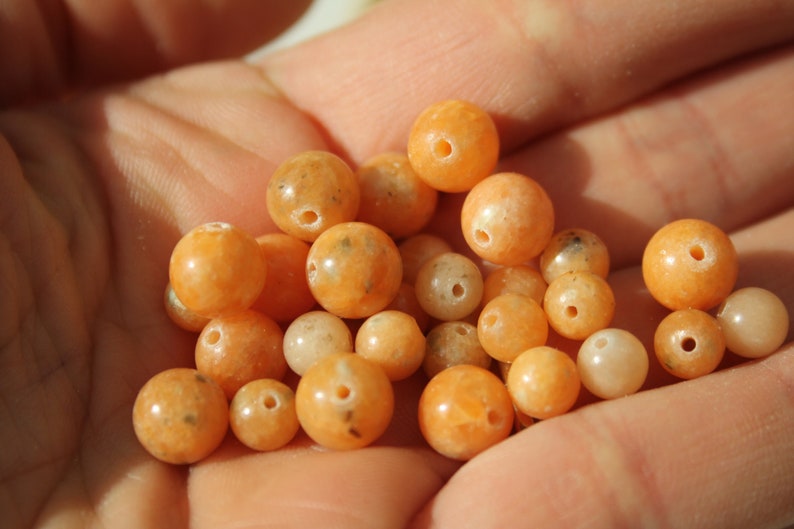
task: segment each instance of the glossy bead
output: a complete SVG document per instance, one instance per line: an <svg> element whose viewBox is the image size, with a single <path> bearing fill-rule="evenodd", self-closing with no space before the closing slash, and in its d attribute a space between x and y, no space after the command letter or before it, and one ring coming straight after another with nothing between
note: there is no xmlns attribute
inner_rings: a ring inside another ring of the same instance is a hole
<svg viewBox="0 0 794 529"><path fill-rule="evenodd" d="M381 368L357 354L349 353L335 353L319 360L311 366L299 381L296 392L296 408L299 421L305 432L317 443L328 448L339 450L359 448L369 445L383 434L391 421L394 407L394 395L391 383Z"/></svg>
<svg viewBox="0 0 794 529"><path fill-rule="evenodd" d="M675 376L684 379L693 379L710 373L716 369L723 357L725 349L725 338L716 319L707 313L697 309L682 309L671 313L660 322L654 334L654 347L656 356L664 369Z"/></svg>
<svg viewBox="0 0 794 529"><path fill-rule="evenodd" d="M648 353L640 340L633 334L623 329L607 328L595 332L582 343L579 349L576 362L582 384L594 395L603 399L612 399L632 394L638 391L644 383L649 369Z"/></svg>
<svg viewBox="0 0 794 529"><path fill-rule="evenodd" d="M417 298L423 309L431 316L440 320L449 321L461 319L473 312L479 305L482 299L483 283L482 273L474 262L464 255L452 252L448 252L434 257L429 260L420 268L414 285Z"/></svg>
<svg viewBox="0 0 794 529"><path fill-rule="evenodd" d="M360 192L357 179L351 168L339 157L329 152L321 151L305 151L287 159L274 172L267 187L266 198L267 209L274 223L283 231L305 241L312 242L324 231L334 225L355 220L360 205Z"/></svg>
<svg viewBox="0 0 794 529"><path fill-rule="evenodd" d="M528 265L501 266L491 271L485 278L482 304L485 304L500 294L512 293L526 295L541 304L546 290L547 284L539 271Z"/></svg>
<svg viewBox="0 0 794 529"><path fill-rule="evenodd" d="M535 180L517 173L498 173L485 179L474 187L466 196L461 212L461 225L464 237L469 247L481 258L499 265L512 265L525 263L541 254L552 236L554 227L554 210L548 194Z"/></svg>
<svg viewBox="0 0 794 529"><path fill-rule="evenodd" d="M458 365L474 365L488 370L492 362L492 357L488 355L482 346L478 338L477 328L473 324L462 321L452 321L439 323L429 331L426 337L426 349L422 369L430 379L445 369Z"/></svg>
<svg viewBox="0 0 794 529"><path fill-rule="evenodd" d="M384 309L395 297L402 282L402 265L398 249L390 237L377 227L362 222L349 222L330 227L311 246L306 265L306 271L310 289L315 298L324 309L343 318L364 318Z"/></svg>
<svg viewBox="0 0 794 529"><path fill-rule="evenodd" d="M305 265L309 250L309 244L295 237L281 233L270 233L257 238L267 264L268 273L263 289L251 307L280 322L289 322L300 315L312 309L316 303L309 289L305 273Z"/></svg>
<svg viewBox="0 0 794 529"><path fill-rule="evenodd" d="M490 371L471 365L458 365L444 370L430 380L423 391L419 403L419 425L424 438L433 449L447 457L459 460L467 460L508 437L512 430L514 418L513 405L502 381Z"/></svg>
<svg viewBox="0 0 794 529"><path fill-rule="evenodd" d="M283 447L295 437L300 426L295 409L295 398L293 390L280 381L272 379L258 379L245 384L234 396L230 405L230 426L237 439L251 449L261 451L272 451Z"/></svg>
<svg viewBox="0 0 794 529"><path fill-rule="evenodd" d="M398 247L403 265L403 281L412 285L415 283L416 276L421 266L431 258L443 253L452 252L452 247L448 242L442 238L436 235L425 233L420 233L407 238L400 243Z"/></svg>
<svg viewBox="0 0 794 529"><path fill-rule="evenodd" d="M727 349L740 356L747 358L761 358L774 352L785 342L789 328L789 314L785 305L777 295L766 289L755 287L747 287L735 291L728 296L717 311L717 319L724 333Z"/></svg>
<svg viewBox="0 0 794 529"><path fill-rule="evenodd" d="M645 249L642 260L643 277L650 293L659 303L672 310L691 308L706 310L713 308L723 301L733 289L738 275L738 257L730 238L718 227L706 221L697 219L683 219L672 222L663 227L652 236Z"/></svg>
<svg viewBox="0 0 794 529"><path fill-rule="evenodd" d="M498 296L485 305L479 316L477 328L479 340L486 352L495 359L504 362L512 362L519 354L527 349L545 344L548 337L548 323L544 311L538 303L530 297L519 294L508 293Z"/></svg>
<svg viewBox="0 0 794 529"><path fill-rule="evenodd" d="M211 318L199 315L187 308L176 295L170 283L168 283L164 293L164 305L166 313L170 320L182 329L193 332L200 332Z"/></svg>
<svg viewBox="0 0 794 529"><path fill-rule="evenodd" d="M489 114L473 103L457 100L447 100L429 106L415 120L410 131L407 146L407 153L411 164L418 175L429 185L438 190L448 192L460 192L468 190L494 170L499 156L499 139L497 130Z"/></svg>
<svg viewBox="0 0 794 529"><path fill-rule="evenodd" d="M427 184L417 176L405 155L400 153L389 152L374 156L358 167L356 171L359 183L361 198L357 220L377 226L397 240L417 233L429 222L435 212L438 196L438 192Z"/></svg>
<svg viewBox="0 0 794 529"><path fill-rule="evenodd" d="M283 349L286 362L293 372L299 375L303 375L313 363L323 357L339 352L351 352L354 348L353 336L347 324L337 316L325 311L311 311L296 318L287 328L284 335Z"/></svg>
<svg viewBox="0 0 794 529"><path fill-rule="evenodd" d="M399 381L407 378L417 371L422 364L425 352L425 337L418 325L413 317L403 312L392 310L386 310L375 314L366 319L358 329L355 340L355 352L361 356L381 367L391 381Z"/></svg>
<svg viewBox="0 0 794 529"><path fill-rule="evenodd" d="M228 403L223 391L214 381L195 370L186 368L175 368L158 373L148 380L140 390L133 405L133 425L136 436L141 444L151 455L164 462L176 464L188 464L196 462L210 455L222 443L228 428Z"/></svg>
<svg viewBox="0 0 794 529"><path fill-rule="evenodd" d="M572 408L576 401L580 390L581 384L576 365L568 355L557 349L546 346L540 346L523 351L510 366L507 376L507 388L517 408L523 413L537 419L546 419L563 414Z"/></svg>
<svg viewBox="0 0 794 529"><path fill-rule="evenodd" d="M245 231L228 223L216 222L196 227L183 236L174 247L169 264L169 279L176 295L188 309L199 315L212 318L230 314L249 308L261 291L266 279L266 262L254 237Z"/></svg>
<svg viewBox="0 0 794 529"><path fill-rule="evenodd" d="M598 330L608 327L614 315L615 307L615 299L611 288L605 280L598 276L589 272L570 272L560 276L550 283L545 293L543 306L551 327L563 337L575 340L583 340Z"/></svg>
<svg viewBox="0 0 794 529"><path fill-rule="evenodd" d="M197 369L217 382L230 400L244 384L256 379L265 378L279 379L284 376L287 366L283 353L283 332L274 320L254 310L247 310L233 315L211 320L202 331L198 338L195 349L195 361Z"/></svg>
<svg viewBox="0 0 794 529"><path fill-rule="evenodd" d="M608 276L610 265L610 259L608 250L604 242L593 232L579 228L561 231L555 234L541 255L539 268L546 282L549 283L564 273L578 271L585 271L593 273L603 278Z"/></svg>

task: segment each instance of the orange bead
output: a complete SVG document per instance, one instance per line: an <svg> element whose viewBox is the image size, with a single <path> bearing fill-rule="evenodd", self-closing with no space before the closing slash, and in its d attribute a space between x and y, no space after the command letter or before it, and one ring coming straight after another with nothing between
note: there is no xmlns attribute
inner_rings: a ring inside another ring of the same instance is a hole
<svg viewBox="0 0 794 529"><path fill-rule="evenodd" d="M446 369L458 365L474 365L488 370L492 362L492 357L488 355L482 346L478 338L477 328L470 323L461 321L441 322L432 328L426 337L426 350L422 368L426 375L431 378Z"/></svg>
<svg viewBox="0 0 794 529"><path fill-rule="evenodd" d="M386 310L375 314L366 319L359 328L355 340L355 352L361 356L381 367L391 381L399 381L407 378L417 371L422 364L425 353L425 337L413 317L403 312L392 310Z"/></svg>
<svg viewBox="0 0 794 529"><path fill-rule="evenodd" d="M572 359L562 351L546 346L540 346L528 350L520 354L510 366L507 376L507 388L516 406L522 413L538 419L546 419L563 414L572 408L578 397L581 385L576 365Z"/></svg>
<svg viewBox="0 0 794 529"><path fill-rule="evenodd" d="M681 309L671 313L660 322L654 334L654 347L656 356L664 369L675 376L684 379L693 379L710 373L716 369L723 358L726 345L724 336L716 319L707 313L697 309Z"/></svg>
<svg viewBox="0 0 794 529"><path fill-rule="evenodd" d="M419 271L414 285L417 298L423 309L431 316L441 320L448 321L461 319L470 314L478 307L482 299L483 283L482 275L476 264L470 259L464 255L452 252L448 252L434 257L427 261Z"/></svg>
<svg viewBox="0 0 794 529"><path fill-rule="evenodd" d="M499 267L491 271L484 280L483 305L501 294L512 293L526 295L541 304L546 290L547 284L539 271L529 265L516 265Z"/></svg>
<svg viewBox="0 0 794 529"><path fill-rule="evenodd" d="M316 442L325 447L338 450L359 448L369 445L383 434L391 421L394 407L394 395L391 383L381 368L357 354L349 353L335 353L319 360L311 366L299 381L296 392L296 408L299 421L305 432Z"/></svg>
<svg viewBox="0 0 794 529"><path fill-rule="evenodd" d="M584 229L579 228L561 231L555 234L540 256L540 270L546 282L549 283L564 273L578 271L584 271L593 273L603 278L608 276L610 265L610 259L608 250L604 242L594 233Z"/></svg>
<svg viewBox="0 0 794 529"><path fill-rule="evenodd" d="M339 223L352 221L357 217L360 201L360 192L357 179L351 168L339 157L329 152L321 151L306 151L289 158L278 167L272 176L267 188L266 203L268 211L273 221L282 231L305 241L312 242L323 232L330 227Z"/></svg>
<svg viewBox="0 0 794 529"><path fill-rule="evenodd" d="M498 173L485 179L471 189L464 201L461 212L461 225L464 237L470 248L480 257L495 264L510 265L525 263L541 254L552 236L554 227L554 211L551 200L543 188L533 179L517 173Z"/></svg>
<svg viewBox="0 0 794 529"><path fill-rule="evenodd" d="M774 352L785 342L789 328L789 313L784 303L778 296L766 289L755 287L747 287L732 292L720 306L717 312L717 318L725 336L727 348L734 353L745 358L761 358Z"/></svg>
<svg viewBox="0 0 794 529"><path fill-rule="evenodd" d="M575 340L583 340L596 331L608 327L614 315L615 307L615 299L611 288L605 280L591 272L570 272L560 276L550 283L545 293L543 307L551 327L563 337Z"/></svg>
<svg viewBox="0 0 794 529"><path fill-rule="evenodd" d="M529 297L519 294L508 293L498 296L485 305L479 316L477 328L479 340L486 352L495 359L504 362L512 362L519 354L527 349L545 344L548 336L548 323L544 311L536 301Z"/></svg>
<svg viewBox="0 0 794 529"><path fill-rule="evenodd" d="M429 222L435 211L439 193L418 177L404 154L396 153L382 153L371 158L358 167L357 173L361 195L361 200L357 220L377 226L397 240L417 233Z"/></svg>
<svg viewBox="0 0 794 529"><path fill-rule="evenodd" d="M422 434L430 446L439 453L452 459L467 460L508 437L512 430L514 419L513 405L502 381L490 371L471 365L458 365L444 370L430 380L420 397L419 406L419 423Z"/></svg>
<svg viewBox="0 0 794 529"><path fill-rule="evenodd" d="M169 265L169 278L175 294L189 310L201 316L213 318L238 312L249 308L261 291L266 279L266 262L254 237L243 230L227 223L216 222L198 226L183 236L173 250Z"/></svg>
<svg viewBox="0 0 794 529"><path fill-rule="evenodd" d="M185 330L193 332L200 332L203 328L210 320L210 318L199 315L187 308L176 295L170 283L168 283L164 293L164 307L168 316L176 325Z"/></svg>
<svg viewBox="0 0 794 529"><path fill-rule="evenodd" d="M642 260L642 271L644 280L651 294L659 303L672 310L691 308L706 310L714 307L724 300L733 289L738 275L738 256L730 238L720 229L707 221L696 219L681 219L666 225L655 233L646 246Z"/></svg>
<svg viewBox="0 0 794 529"><path fill-rule="evenodd" d="M293 390L280 381L272 379L258 379L245 384L235 395L230 404L230 426L237 439L252 450L269 451L281 448L290 442L295 436L300 427L295 409L295 398Z"/></svg>
<svg viewBox="0 0 794 529"><path fill-rule="evenodd" d="M499 156L499 139L497 130L488 113L473 103L457 100L449 100L437 103L427 108L416 118L410 131L407 146L407 153L411 164L418 175L433 188L447 192L460 192L468 190L494 170Z"/></svg>
<svg viewBox="0 0 794 529"><path fill-rule="evenodd" d="M228 428L228 403L223 391L214 381L193 369L175 368L159 373L148 380L140 390L133 405L133 424L135 433L140 443L151 455L164 462L176 464L188 464L196 462L210 455L222 443Z"/></svg>
<svg viewBox="0 0 794 529"><path fill-rule="evenodd" d="M442 238L438 236L426 233L421 233L410 237L401 242L398 247L401 257L403 265L403 281L412 285L415 283L416 275L423 264L431 258L441 254L453 251L451 245Z"/></svg>
<svg viewBox="0 0 794 529"><path fill-rule="evenodd" d="M349 327L342 319L335 315L325 311L311 311L296 318L288 327L285 332L283 345L284 353L288 366L298 375L303 375L313 363L323 357L339 352L352 352L355 344Z"/></svg>
<svg viewBox="0 0 794 529"><path fill-rule="evenodd" d="M362 222L350 222L336 225L324 232L311 246L307 260L306 271L310 290L321 306L330 312L344 318L360 318L367 317L385 308L395 297L402 282L402 265L398 249L390 237L377 227Z"/></svg>
<svg viewBox="0 0 794 529"><path fill-rule="evenodd" d="M279 379L284 376L287 366L282 350L283 334L278 324L270 318L253 310L249 310L232 315L211 320L202 331L197 341L195 349L195 361L197 369L217 382L230 400L245 383L262 378L272 378Z"/></svg>
<svg viewBox="0 0 794 529"><path fill-rule="evenodd" d="M648 354L642 342L630 332L621 329L607 328L595 332L582 343L578 352L576 361L579 374L583 385L594 395L603 399L612 399L629 395L638 391L646 380L649 367Z"/></svg>
<svg viewBox="0 0 794 529"><path fill-rule="evenodd" d="M288 322L313 308L316 303L309 288L305 273L305 265L309 250L309 244L295 237L281 233L272 233L257 238L267 264L268 273L263 289L251 307L279 322Z"/></svg>

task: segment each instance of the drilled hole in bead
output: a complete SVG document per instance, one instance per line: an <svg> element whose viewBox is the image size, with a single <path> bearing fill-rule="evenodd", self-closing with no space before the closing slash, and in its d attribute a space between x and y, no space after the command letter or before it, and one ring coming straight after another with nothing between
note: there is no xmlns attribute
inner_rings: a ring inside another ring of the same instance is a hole
<svg viewBox="0 0 794 529"><path fill-rule="evenodd" d="M278 405L278 401L275 397L271 395L266 395L268 396L265 396L262 403L264 407L265 408L269 410L275 409Z"/></svg>
<svg viewBox="0 0 794 529"><path fill-rule="evenodd" d="M460 298L464 296L465 294L465 289L462 285L458 284L455 284L452 288L452 295L456 298Z"/></svg>
<svg viewBox="0 0 794 529"><path fill-rule="evenodd" d="M434 153L437 157L442 158L446 158L452 154L452 146L450 142L443 139L438 141L434 145Z"/></svg>
<svg viewBox="0 0 794 529"><path fill-rule="evenodd" d="M220 341L221 337L221 333L217 330L210 330L205 336L204 340L206 344L211 345L216 345Z"/></svg>
<svg viewBox="0 0 794 529"><path fill-rule="evenodd" d="M705 257L705 252L701 246L697 245L690 247L689 254L694 260L699 261L703 260Z"/></svg>
<svg viewBox="0 0 794 529"><path fill-rule="evenodd" d="M599 349L603 349L604 348L608 345L608 341L607 339L602 337L603 338L598 338L594 343L595 348Z"/></svg>
<svg viewBox="0 0 794 529"><path fill-rule="evenodd" d="M576 318L578 315L578 311L577 307L573 306L568 306L564 309L564 313L566 317L571 318Z"/></svg>
<svg viewBox="0 0 794 529"><path fill-rule="evenodd" d="M350 388L344 385L341 385L337 387L335 392L336 396L340 399L346 399L350 397L351 393L351 392Z"/></svg>
<svg viewBox="0 0 794 529"><path fill-rule="evenodd" d="M489 327L494 326L497 322L497 317L492 314L488 314L490 315L486 315L483 319L483 322L484 326Z"/></svg>
<svg viewBox="0 0 794 529"><path fill-rule="evenodd" d="M305 225L310 225L316 223L319 217L315 211L310 210L306 210L301 213L299 217L299 222Z"/></svg>
<svg viewBox="0 0 794 529"><path fill-rule="evenodd" d="M474 231L474 240L477 245L484 246L490 244L491 240L490 235L484 230L479 229Z"/></svg>
<svg viewBox="0 0 794 529"><path fill-rule="evenodd" d="M316 276L317 272L317 267L316 263L310 261L307 265L307 277L310 282L314 280Z"/></svg>
<svg viewBox="0 0 794 529"><path fill-rule="evenodd" d="M695 349L697 345L695 338L687 337L682 340L681 345L682 349L687 352L691 352L695 350Z"/></svg>
<svg viewBox="0 0 794 529"><path fill-rule="evenodd" d="M460 325L462 326L459 326L455 327L455 332L460 335L464 336L469 334L469 330L464 326Z"/></svg>

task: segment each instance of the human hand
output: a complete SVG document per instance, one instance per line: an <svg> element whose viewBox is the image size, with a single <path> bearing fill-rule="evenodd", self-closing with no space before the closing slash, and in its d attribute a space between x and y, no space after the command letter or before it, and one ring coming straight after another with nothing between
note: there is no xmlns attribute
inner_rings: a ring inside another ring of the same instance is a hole
<svg viewBox="0 0 794 529"><path fill-rule="evenodd" d="M727 527L781 527L794 522L794 458L792 454L794 351L790 343L772 357L677 385L657 369L646 386L665 386L624 399L593 405L532 426L461 466L428 451L414 423L421 377L396 385L400 404L393 425L376 447L349 452L319 452L301 437L291 449L254 455L230 439L210 458L189 468L164 465L145 454L133 436L130 415L135 392L156 371L192 362L191 337L173 328L161 309L168 254L181 233L202 222L224 219L259 234L274 228L262 211L265 177L290 153L313 148L333 149L356 163L377 152L403 148L410 121L428 103L451 97L473 100L495 115L504 144L502 168L528 173L547 188L557 208L559 227L582 226L597 232L611 247L618 311L613 325L631 329L646 340L662 310L644 294L637 266L645 240L663 223L681 216L703 217L732 232L741 257L740 285L767 286L794 308L792 227L794 123L785 117L792 107L794 13L784 4L615 2L592 7L534 1L511 3L413 1L386 3L352 27L252 64L227 62L189 68L129 85L105 88L44 105L7 111L0 117L3 219L1 352L3 525L110 525L114 527L407 527L612 527L616 526ZM454 238L458 197L447 197L432 228Z"/></svg>

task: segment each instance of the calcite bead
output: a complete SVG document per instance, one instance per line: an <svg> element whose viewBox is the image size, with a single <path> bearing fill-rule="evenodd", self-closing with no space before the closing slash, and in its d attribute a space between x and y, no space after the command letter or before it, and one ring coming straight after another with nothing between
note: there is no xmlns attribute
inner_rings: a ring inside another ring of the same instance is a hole
<svg viewBox="0 0 794 529"><path fill-rule="evenodd" d="M407 378L419 369L424 359L426 343L424 334L413 317L403 312L392 310L386 310L375 314L366 319L358 329L355 340L355 352L361 356L381 367L391 381L399 381Z"/></svg>
<svg viewBox="0 0 794 529"><path fill-rule="evenodd" d="M321 358L336 353L354 351L354 341L350 328L342 319L335 315L325 311L311 311L296 318L287 328L284 335L283 349L286 362L293 372L299 375L303 375L311 365Z"/></svg>
<svg viewBox="0 0 794 529"><path fill-rule="evenodd" d="M422 368L426 375L431 378L446 369L458 365L474 365L485 369L489 368L492 362L492 358L484 349L479 341L477 329L473 324L463 321L451 321L438 324L429 331L426 337L426 349Z"/></svg>
<svg viewBox="0 0 794 529"><path fill-rule="evenodd" d="M656 356L663 368L674 376L684 379L693 379L710 373L717 368L723 357L725 349L725 339L717 320L706 312L696 309L682 309L671 313L660 322L654 334L654 347Z"/></svg>
<svg viewBox="0 0 794 529"><path fill-rule="evenodd" d="M283 447L295 437L300 427L295 409L295 396L293 390L284 383L273 379L258 379L245 384L234 396L230 405L230 426L237 439L249 448L259 451L272 451Z"/></svg>
<svg viewBox="0 0 794 529"><path fill-rule="evenodd" d="M561 336L575 340L583 340L596 331L608 327L614 315L615 307L615 297L609 284L599 276L589 272L569 272L558 277L550 283L545 293L543 306L550 325Z"/></svg>
<svg viewBox="0 0 794 529"><path fill-rule="evenodd" d="M517 409L528 416L538 419L546 419L563 414L572 408L576 401L581 388L581 384L576 365L568 355L558 349L547 346L539 346L527 350L520 354L510 366L507 375L507 388Z"/></svg>
<svg viewBox="0 0 794 529"><path fill-rule="evenodd" d="M156 374L146 382L140 390L133 405L133 425L136 436L143 447L158 460L174 464L190 464L202 460L213 452L223 441L229 425L227 400L223 391L213 380L193 369L183 368L174 368Z"/></svg>
<svg viewBox="0 0 794 529"><path fill-rule="evenodd" d="M430 446L438 452L452 459L467 460L506 438L512 430L514 419L513 405L502 381L490 371L471 365L458 365L442 371L428 382L420 397L418 415L421 432Z"/></svg>
<svg viewBox="0 0 794 529"><path fill-rule="evenodd" d="M531 266L519 264L521 265L504 266L493 269L485 278L482 304L486 304L498 295L509 293L523 294L533 299L538 303L542 304L547 285L540 272Z"/></svg>
<svg viewBox="0 0 794 529"><path fill-rule="evenodd" d="M436 256L427 261L418 272L415 283L415 292L420 305L431 316L444 321L450 321L462 319L472 313L480 304L482 298L483 286L482 274L476 264L469 258L461 254L453 252L448 252Z"/></svg>
<svg viewBox="0 0 794 529"><path fill-rule="evenodd" d="M607 328L595 332L582 343L578 352L576 362L582 384L594 395L603 399L612 399L629 395L638 391L645 382L649 368L648 354L642 342L633 334L623 329Z"/></svg>
<svg viewBox="0 0 794 529"><path fill-rule="evenodd" d="M672 310L691 308L706 310L713 308L723 301L733 289L738 275L738 256L730 238L718 227L706 221L698 219L681 219L665 225L652 236L645 248L642 259L642 274L649 291L658 302Z"/></svg>
<svg viewBox="0 0 794 529"><path fill-rule="evenodd" d="M519 354L527 349L545 344L548 336L549 327L544 311L538 303L530 297L519 294L508 293L498 296L485 305L479 315L477 327L479 341L488 354L497 360L504 362L512 362Z"/></svg>
<svg viewBox="0 0 794 529"><path fill-rule="evenodd" d="M420 233L407 238L400 243L398 247L403 265L403 281L412 285L415 283L416 277L421 266L431 258L443 253L452 252L452 247L446 240L436 235L425 233Z"/></svg>
<svg viewBox="0 0 794 529"><path fill-rule="evenodd" d="M541 255L539 268L545 281L549 283L564 273L578 271L587 271L606 279L610 268L610 261L609 252L606 245L600 237L591 231L581 228L574 228L559 232L554 235Z"/></svg>
<svg viewBox="0 0 794 529"><path fill-rule="evenodd" d="M727 349L740 356L747 358L760 358L775 352L786 340L789 329L789 314L785 305L779 297L770 291L759 287L747 287L732 292L720 306L717 312L717 318L725 337Z"/></svg>
<svg viewBox="0 0 794 529"><path fill-rule="evenodd" d="M339 450L359 448L369 445L383 434L391 421L394 408L394 395L391 383L381 368L357 354L349 353L335 353L319 360L311 366L299 381L296 392L296 409L299 421L305 432L317 443L328 448Z"/></svg>
<svg viewBox="0 0 794 529"><path fill-rule="evenodd" d="M262 291L251 307L281 323L289 322L313 308L316 304L308 285L305 272L305 265L309 250L309 244L293 236L281 233L273 233L256 237L265 259L268 272Z"/></svg>

